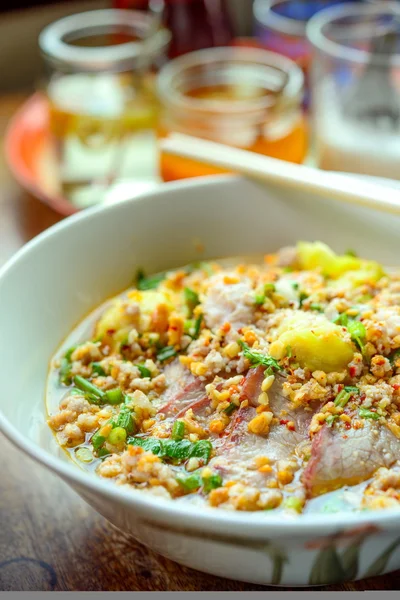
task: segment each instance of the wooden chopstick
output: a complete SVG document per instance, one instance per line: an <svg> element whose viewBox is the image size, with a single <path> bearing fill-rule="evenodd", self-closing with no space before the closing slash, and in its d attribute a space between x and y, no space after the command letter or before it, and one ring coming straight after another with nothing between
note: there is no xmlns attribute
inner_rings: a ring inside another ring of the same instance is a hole
<svg viewBox="0 0 400 600"><path fill-rule="evenodd" d="M265 182L278 183L287 187L312 193L321 194L342 202L360 205L386 212L400 215L400 191L392 187L387 187L378 183L331 172L323 171L310 167L291 163L222 144L182 134L173 133L160 141L161 149L166 153L202 162L248 176Z"/></svg>

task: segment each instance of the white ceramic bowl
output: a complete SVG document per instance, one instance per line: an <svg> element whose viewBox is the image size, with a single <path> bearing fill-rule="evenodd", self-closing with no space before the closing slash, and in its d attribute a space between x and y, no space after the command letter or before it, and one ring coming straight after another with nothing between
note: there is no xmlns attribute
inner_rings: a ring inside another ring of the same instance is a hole
<svg viewBox="0 0 400 600"><path fill-rule="evenodd" d="M123 491L111 483L81 471L59 450L45 421L44 392L49 358L72 327L98 303L129 285L138 265L150 272L174 267L199 259L198 246L204 244L203 258L270 252L300 239L323 240L341 252L350 247L369 258L376 258L389 266L398 263L400 219L360 208L344 206L322 198L312 198L293 191L288 194L278 187L266 188L239 178L227 176L167 185L133 200L81 213L56 225L25 246L0 272L0 426L5 435L26 453L55 472L68 483L93 507L113 523L163 555L191 567L221 576L260 584L319 585L384 573L400 567L400 511L352 514L304 515L298 518L279 518L272 512L238 513L178 504L144 495L137 491Z"/></svg>

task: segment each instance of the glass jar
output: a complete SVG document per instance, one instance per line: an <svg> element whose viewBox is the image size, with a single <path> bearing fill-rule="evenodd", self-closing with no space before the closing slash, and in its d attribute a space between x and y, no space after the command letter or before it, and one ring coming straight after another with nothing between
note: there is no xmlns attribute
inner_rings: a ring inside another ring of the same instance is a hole
<svg viewBox="0 0 400 600"><path fill-rule="evenodd" d="M170 132L179 132L246 149L254 152L297 163L303 162L307 151L307 138L306 125L301 106L303 95L303 72L293 61L262 49L239 47L228 47L202 50L182 56L170 62L159 72L157 88L163 106L159 124L159 136L164 137ZM160 170L163 180L167 181L217 173L222 170L201 163L160 153Z"/></svg>
<svg viewBox="0 0 400 600"><path fill-rule="evenodd" d="M99 10L72 15L55 22L44 29L39 38L39 44L47 69L45 90L49 111L49 126L57 157L61 193L77 206L82 207L99 202L112 183L122 178L131 178L142 182L155 176L155 131L159 107L154 88L154 71L163 64L170 37L168 30L159 27L157 19L151 15L129 10Z"/></svg>
<svg viewBox="0 0 400 600"><path fill-rule="evenodd" d="M254 0L253 9L255 28L255 35L258 41L267 49L276 52L294 60L304 70L306 91L305 98L305 106L309 105L309 69L312 59L312 49L307 39L306 28L308 20L316 13L331 6L348 2L353 0Z"/></svg>
<svg viewBox="0 0 400 600"><path fill-rule="evenodd" d="M400 156L400 37L399 33L400 11L399 2L376 2L354 3L326 10L313 17L308 24L308 36L315 49L312 74L314 131L317 167L325 170L349 172L400 180L399 164ZM385 37L390 40L390 49L386 47Z"/></svg>

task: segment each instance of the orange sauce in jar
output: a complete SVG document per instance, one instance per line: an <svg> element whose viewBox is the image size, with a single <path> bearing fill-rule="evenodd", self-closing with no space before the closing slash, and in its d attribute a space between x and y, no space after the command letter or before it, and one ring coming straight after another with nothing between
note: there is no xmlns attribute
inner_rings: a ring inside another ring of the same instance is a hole
<svg viewBox="0 0 400 600"><path fill-rule="evenodd" d="M192 87L193 76L187 86L183 86L177 104L167 96L158 130L159 138L165 137L171 132L178 132L207 139L248 150L253 152L299 164L304 161L308 148L307 124L301 108L301 94L289 101L282 102L282 88L271 89L261 84L253 83L254 79L246 78L240 83L239 72L233 79L231 71L230 80L211 84L202 81ZM215 174L226 173L225 170L196 161L171 155L160 150L159 159L160 174L163 180L168 181ZM214 81L222 74L220 70L216 75L214 70Z"/></svg>
<svg viewBox="0 0 400 600"><path fill-rule="evenodd" d="M300 115L298 121L291 130L285 135L276 139L269 139L261 136L250 146L241 146L242 148L256 153L299 164L303 163L308 151L308 135L307 124L304 116ZM227 170L189 159L176 156L160 151L159 160L159 166L161 177L165 182L194 177L227 173ZM160 137L166 137L169 133L166 129L159 128L158 133Z"/></svg>

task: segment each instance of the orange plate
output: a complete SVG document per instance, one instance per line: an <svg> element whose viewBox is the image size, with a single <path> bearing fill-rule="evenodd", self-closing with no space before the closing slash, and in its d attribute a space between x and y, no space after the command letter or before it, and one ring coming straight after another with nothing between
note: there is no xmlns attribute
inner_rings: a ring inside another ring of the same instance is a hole
<svg viewBox="0 0 400 600"><path fill-rule="evenodd" d="M67 216L80 210L60 194L57 182L57 162L51 142L47 104L45 97L41 93L36 93L23 105L10 121L7 130L5 140L5 154L9 167L17 181L32 194L51 207L58 213Z"/></svg>

